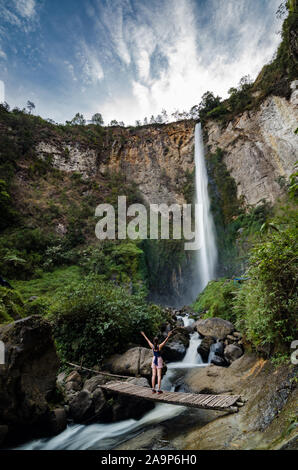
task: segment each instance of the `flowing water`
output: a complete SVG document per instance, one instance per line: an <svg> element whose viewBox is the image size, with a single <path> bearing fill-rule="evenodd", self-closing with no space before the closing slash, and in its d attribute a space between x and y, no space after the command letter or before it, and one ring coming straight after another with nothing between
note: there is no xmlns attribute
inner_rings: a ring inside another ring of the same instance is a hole
<svg viewBox="0 0 298 470"><path fill-rule="evenodd" d="M48 438L37 439L18 447L18 449L37 450L84 450L91 449L106 450L111 449L139 434L150 426L155 425L176 417L185 411L185 407L160 403L156 405L154 409L147 413L139 420L131 419L109 424L101 423L96 423L88 425L68 425L67 429L60 434L56 436ZM191 367L206 366L197 352L197 349L201 341L197 332L193 332L190 336L190 343L186 354L182 361L168 364L168 369L162 381L162 389L175 391L177 381L179 381ZM185 326L189 326L195 321L186 316L182 317Z"/></svg>
<svg viewBox="0 0 298 470"><path fill-rule="evenodd" d="M215 233L213 221L210 209L210 204L208 192L208 180L204 154L204 149L201 125L199 122L195 128L195 163L196 175L195 179L196 199L196 239L199 240L200 249L197 250L197 290L196 294L202 291L206 286L210 280L214 280L217 260L217 252L215 238Z"/></svg>

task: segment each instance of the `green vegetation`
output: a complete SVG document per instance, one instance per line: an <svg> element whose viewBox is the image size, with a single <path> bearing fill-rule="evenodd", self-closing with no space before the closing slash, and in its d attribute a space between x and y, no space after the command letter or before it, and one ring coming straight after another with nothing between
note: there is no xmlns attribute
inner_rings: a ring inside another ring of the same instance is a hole
<svg viewBox="0 0 298 470"><path fill-rule="evenodd" d="M195 311L203 315L203 318L215 317L219 317L232 322L236 319L233 307L233 303L236 293L239 288L234 284L232 280L226 279L221 279L217 281L210 281L202 293L198 297L196 301L192 306Z"/></svg>
<svg viewBox="0 0 298 470"><path fill-rule="evenodd" d="M8 323L26 316L24 310L24 304L23 300L21 296L17 291L4 287L0 286L0 323Z"/></svg>
<svg viewBox="0 0 298 470"><path fill-rule="evenodd" d="M229 280L212 281L199 296L193 306L196 311L203 313L205 317L214 316L223 318L232 321L240 331L244 333L246 338L257 350L263 346L269 346L278 365L285 357L289 358L291 342L296 339L297 329L297 313L298 301L297 290L298 270L297 266L298 250L298 220L296 208L291 202L276 209L275 216L264 224L260 232L253 237L253 245L250 249L248 267L246 274L247 280L238 287ZM252 224L257 223L252 219Z"/></svg>
<svg viewBox="0 0 298 470"><path fill-rule="evenodd" d="M85 277L75 288L67 289L62 293L51 307L49 318L53 324L54 332L58 351L62 360L77 362L83 361L85 365L92 366L115 352L119 353L125 350L131 342L140 344L140 331L144 329L150 336L157 333L164 319L162 311L159 307L147 303L142 295L130 295L126 289L117 287L112 283L105 283L100 276L94 276Z"/></svg>
<svg viewBox="0 0 298 470"><path fill-rule="evenodd" d="M258 345L271 344L276 352L284 347L288 348L292 340L296 339L295 335L297 331L297 291L296 287L298 278L297 257L298 257L297 232L298 221L296 209L286 206L271 222L266 231L256 243L251 252L247 274L250 279L239 292L236 298L235 307L237 319L237 326L244 331L249 341L257 347Z"/></svg>
<svg viewBox="0 0 298 470"><path fill-rule="evenodd" d="M271 207L265 201L261 201L259 205L255 207L247 207L237 196L237 187L235 181L231 176L224 161L224 153L219 147L215 153L208 153L206 156L206 161L209 178L209 194L211 205L211 209L216 229L218 253L219 257L219 275L224 276L231 276L236 273L240 273L245 270L248 254L248 250L252 243L255 236L258 232L263 224L271 214Z"/></svg>

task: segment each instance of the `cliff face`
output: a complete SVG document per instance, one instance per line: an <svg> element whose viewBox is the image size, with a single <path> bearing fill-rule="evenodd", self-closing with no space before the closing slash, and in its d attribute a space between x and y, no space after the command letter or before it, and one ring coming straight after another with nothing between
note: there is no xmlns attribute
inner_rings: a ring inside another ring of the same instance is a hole
<svg viewBox="0 0 298 470"><path fill-rule="evenodd" d="M80 172L86 177L96 177L99 173L103 175L107 172L120 172L126 175L126 178L137 183L146 203L184 203L183 187L187 180L184 174L194 168L194 121L181 121L181 122L158 126L148 126L137 129L113 128L108 144L99 150L82 148L76 143L71 144L61 141L41 141L37 146L38 155L41 159L51 155L54 167L69 172ZM121 187L118 194L121 195Z"/></svg>
<svg viewBox="0 0 298 470"><path fill-rule="evenodd" d="M69 172L80 172L86 177L96 178L99 173L103 175L108 171L120 172L137 184L146 202L151 203L185 203L183 188L187 182L186 173L194 170L194 121L182 121L180 122L157 126L148 126L135 129L116 128L112 130L108 143L98 151L93 148L81 148L79 144L60 141L41 141L37 146L38 155L42 158L51 155L54 167ZM288 178L293 171L294 164L298 159L298 135L294 133L297 128L298 116L297 99L288 100L280 97L270 96L262 104L259 109L241 114L224 128L217 121L208 121L205 127L206 145L209 150L214 153L219 146L225 153L224 161L237 184L238 196L243 196L247 204L254 205L263 199L273 203L282 193L280 182L283 177ZM295 98L296 90L291 97Z"/></svg>
<svg viewBox="0 0 298 470"><path fill-rule="evenodd" d="M231 176L236 180L238 196L243 196L247 204L256 205L262 198L272 203L280 196L282 191L279 182L281 177L288 178L293 171L294 164L298 159L298 136L295 132L298 120L298 100L295 98L295 90L290 101L280 97L272 96L268 97L256 111L250 112L246 111L228 124L223 130L217 122L209 121L206 126L206 144L211 152L215 152L218 146L226 153L224 159Z"/></svg>

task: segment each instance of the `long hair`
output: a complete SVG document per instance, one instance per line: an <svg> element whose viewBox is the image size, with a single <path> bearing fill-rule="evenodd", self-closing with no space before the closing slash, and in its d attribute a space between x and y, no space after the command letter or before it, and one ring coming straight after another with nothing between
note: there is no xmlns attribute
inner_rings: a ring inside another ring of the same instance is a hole
<svg viewBox="0 0 298 470"><path fill-rule="evenodd" d="M158 345L158 337L156 337L158 336L154 337L153 341L154 349L157 349Z"/></svg>

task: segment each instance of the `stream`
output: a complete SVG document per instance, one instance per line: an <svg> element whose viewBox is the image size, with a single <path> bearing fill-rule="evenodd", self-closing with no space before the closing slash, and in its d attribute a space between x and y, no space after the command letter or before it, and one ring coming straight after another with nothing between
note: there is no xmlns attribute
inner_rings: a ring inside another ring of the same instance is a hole
<svg viewBox="0 0 298 470"><path fill-rule="evenodd" d="M27 450L109 450L134 437L146 430L149 426L156 425L174 418L185 412L185 407L160 403L156 404L155 408L147 413L140 420L130 419L108 424L104 423L96 423L88 425L76 424L71 424L61 433L53 437L33 440L18 447L18 449ZM175 391L177 383L181 384L186 373L190 368L206 366L197 350L201 340L197 332L190 333L190 342L185 356L182 361L169 363L167 365L167 371L162 380L162 390ZM181 317L177 317L182 319L185 327L189 326L195 321L187 316Z"/></svg>

